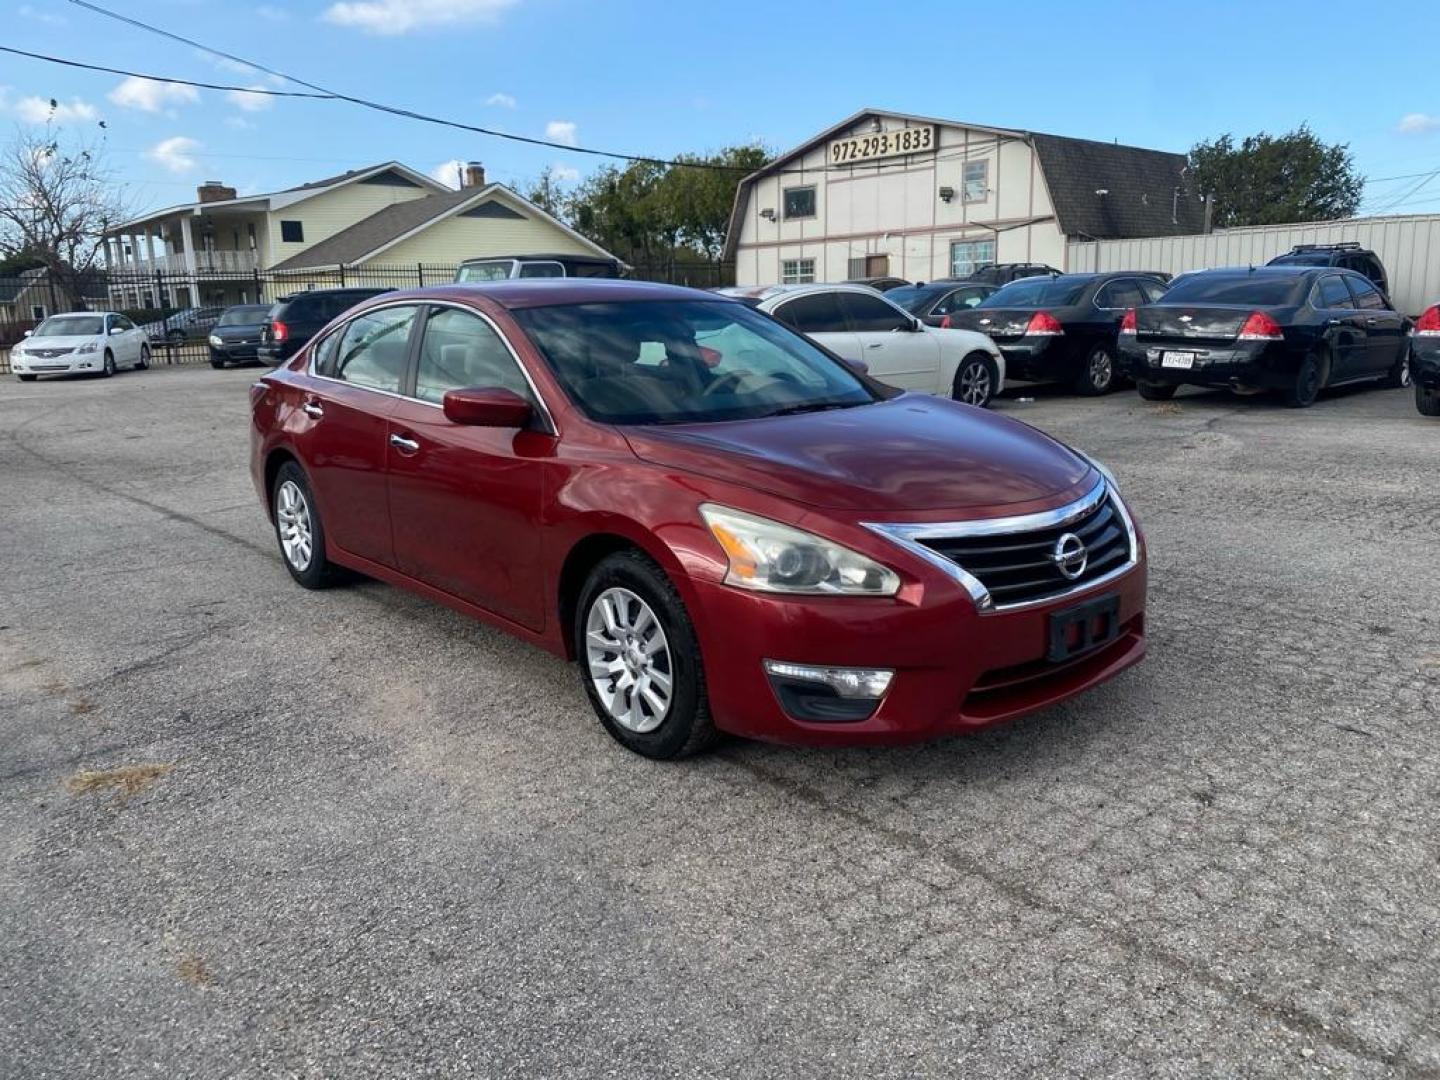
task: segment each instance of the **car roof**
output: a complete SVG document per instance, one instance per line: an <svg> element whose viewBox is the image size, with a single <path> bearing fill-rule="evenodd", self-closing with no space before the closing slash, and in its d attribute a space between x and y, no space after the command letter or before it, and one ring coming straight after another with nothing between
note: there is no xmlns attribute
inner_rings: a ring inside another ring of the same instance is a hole
<svg viewBox="0 0 1440 1080"><path fill-rule="evenodd" d="M461 265L486 262L503 261L554 261L601 264L612 264L620 261L614 257L587 254L552 253L528 253L524 254L508 254L471 257L462 261Z"/></svg>
<svg viewBox="0 0 1440 1080"><path fill-rule="evenodd" d="M1347 268L1294 264L1280 264L1282 265L1240 266L1209 268L1188 272L1184 276L1188 277L1201 275L1214 276L1243 277L1249 276L1277 278L1336 273L1364 277L1360 274Z"/></svg>
<svg viewBox="0 0 1440 1080"><path fill-rule="evenodd" d="M511 310L567 304L678 300L697 300L734 302L734 298L709 291L674 285L610 278L527 278L478 283L459 283L409 290L397 290L386 294L387 302L399 300L438 300L467 301L482 297Z"/></svg>
<svg viewBox="0 0 1440 1080"><path fill-rule="evenodd" d="M724 288L714 291L733 298L752 299L764 303L806 294L828 292L841 292L856 293L869 296L884 296L868 285L845 282L838 283L815 283L788 285L745 286Z"/></svg>

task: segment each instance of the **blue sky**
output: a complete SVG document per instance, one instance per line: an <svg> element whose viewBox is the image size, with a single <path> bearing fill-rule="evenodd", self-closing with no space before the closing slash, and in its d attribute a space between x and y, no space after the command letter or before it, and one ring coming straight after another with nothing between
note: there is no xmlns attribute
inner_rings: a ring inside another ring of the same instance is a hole
<svg viewBox="0 0 1440 1080"><path fill-rule="evenodd" d="M865 106L1184 151L1195 141L1225 132L1284 131L1306 121L1326 140L1348 142L1369 184L1364 211L1440 211L1440 176L1390 179L1440 169L1440 68L1433 63L1433 3L1225 2L1174 4L1034 1L1010 4L831 2L702 3L683 0L268 0L108 0L106 6L316 83L488 127L588 146L664 156L757 139L782 150ZM93 131L103 118L110 157L138 210L189 200L198 180L220 179L247 193L270 190L393 157L428 172L453 159L481 159L493 178L516 184L552 165L578 177L598 161L572 151L535 148L384 116L341 103L244 99L213 91L174 91L0 55L0 119L23 127L44 113L32 98L60 100L68 127ZM59 0L0 0L5 45L118 67L213 82L272 86L260 73L241 70ZM1352 44L1364 45L1342 75L1330 72L1324 57L1349 58Z"/></svg>

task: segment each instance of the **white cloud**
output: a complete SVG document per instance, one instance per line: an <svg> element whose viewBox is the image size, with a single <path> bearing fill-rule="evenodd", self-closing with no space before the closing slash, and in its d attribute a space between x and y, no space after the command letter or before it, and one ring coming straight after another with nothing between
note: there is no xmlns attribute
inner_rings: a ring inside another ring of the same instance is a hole
<svg viewBox="0 0 1440 1080"><path fill-rule="evenodd" d="M430 177L451 188L458 190L461 184L461 170L465 163L457 159L453 159L441 163L432 168L429 172Z"/></svg>
<svg viewBox="0 0 1440 1080"><path fill-rule="evenodd" d="M496 92L484 101L487 106L503 107L512 109L516 107L517 103L516 99L512 95L502 92Z"/></svg>
<svg viewBox="0 0 1440 1080"><path fill-rule="evenodd" d="M428 27L492 21L516 0L340 0L329 7L323 16L326 20L337 25L354 27L373 34L397 35Z"/></svg>
<svg viewBox="0 0 1440 1080"><path fill-rule="evenodd" d="M1440 116L1416 112L1405 115L1398 124L1398 131L1403 134L1427 134L1440 130Z"/></svg>
<svg viewBox="0 0 1440 1080"><path fill-rule="evenodd" d="M550 174L553 180L560 183L576 183L580 178L580 171L576 168L560 163L556 163L551 167Z"/></svg>
<svg viewBox="0 0 1440 1080"><path fill-rule="evenodd" d="M254 130L258 125L242 116L237 115L233 115L225 118L223 122L226 126L235 130Z"/></svg>
<svg viewBox="0 0 1440 1080"><path fill-rule="evenodd" d="M52 120L58 123L81 121L93 121L99 116L95 107L77 98L67 102L33 96L20 99L15 103L14 111L22 121L39 124Z"/></svg>
<svg viewBox="0 0 1440 1080"><path fill-rule="evenodd" d="M288 21L290 17L289 12L281 8L271 5L265 4L256 8L256 14L262 18L272 22L283 22Z"/></svg>
<svg viewBox="0 0 1440 1080"><path fill-rule="evenodd" d="M67 25L67 19L54 13L41 10L29 4L23 4L18 9L18 13L21 17L49 25L56 26Z"/></svg>
<svg viewBox="0 0 1440 1080"><path fill-rule="evenodd" d="M148 112L159 112L164 106L194 103L200 99L196 88L181 84L161 82L130 75L117 86L107 96L112 103L127 108L133 108Z"/></svg>
<svg viewBox="0 0 1440 1080"><path fill-rule="evenodd" d="M572 121L553 120L547 123L545 130L545 136L548 140L573 146L577 144L578 136L577 124Z"/></svg>
<svg viewBox="0 0 1440 1080"><path fill-rule="evenodd" d="M252 92L264 88L253 85L247 90L234 90L227 93L227 101L246 112L258 112L270 108L274 101L273 96Z"/></svg>
<svg viewBox="0 0 1440 1080"><path fill-rule="evenodd" d="M192 171L198 163L192 155L203 145L195 139L183 136L176 136L161 141L147 152L146 156L168 170L175 173L183 173Z"/></svg>

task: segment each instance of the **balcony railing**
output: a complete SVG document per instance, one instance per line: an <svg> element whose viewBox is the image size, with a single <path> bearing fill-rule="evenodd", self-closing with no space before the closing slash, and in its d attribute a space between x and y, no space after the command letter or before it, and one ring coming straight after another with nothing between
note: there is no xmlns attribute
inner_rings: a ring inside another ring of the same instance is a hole
<svg viewBox="0 0 1440 1080"><path fill-rule="evenodd" d="M259 261L255 252L247 250L198 250L194 254L196 272L204 274L230 273L248 275L259 268ZM127 261L112 269L122 272L136 274L145 273L188 274L191 268L186 254L180 253Z"/></svg>

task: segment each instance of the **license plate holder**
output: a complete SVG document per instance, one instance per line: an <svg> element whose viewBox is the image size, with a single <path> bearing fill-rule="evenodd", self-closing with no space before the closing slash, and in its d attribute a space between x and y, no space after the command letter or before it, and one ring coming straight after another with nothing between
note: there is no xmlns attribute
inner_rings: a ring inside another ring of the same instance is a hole
<svg viewBox="0 0 1440 1080"><path fill-rule="evenodd" d="M1052 664L1069 660L1099 648L1115 640L1120 631L1119 608L1119 595L1109 594L1050 614L1047 658Z"/></svg>
<svg viewBox="0 0 1440 1080"><path fill-rule="evenodd" d="M1193 369L1196 356L1195 352L1164 350L1161 355L1161 368L1187 369Z"/></svg>

